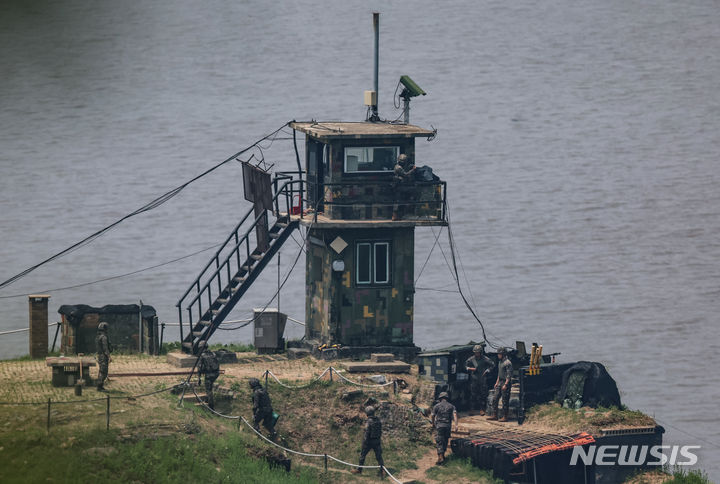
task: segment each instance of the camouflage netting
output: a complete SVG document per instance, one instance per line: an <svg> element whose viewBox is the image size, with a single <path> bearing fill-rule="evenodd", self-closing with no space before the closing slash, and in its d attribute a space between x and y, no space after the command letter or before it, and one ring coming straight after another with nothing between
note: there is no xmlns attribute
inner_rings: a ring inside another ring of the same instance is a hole
<svg viewBox="0 0 720 484"><path fill-rule="evenodd" d="M598 407L621 407L621 402L619 392L615 381L609 374L602 364L595 362L580 361L569 368L563 373L562 384L555 400L577 409L583 406Z"/></svg>
<svg viewBox="0 0 720 484"><path fill-rule="evenodd" d="M63 305L58 309L58 313L65 316L70 323L77 324L81 321L86 314L97 314L101 315L108 314L133 314L137 315L140 311L140 306L136 304L128 305L107 305L100 308L80 304L82 305ZM142 305L142 318L147 319L156 316L156 312L153 306Z"/></svg>

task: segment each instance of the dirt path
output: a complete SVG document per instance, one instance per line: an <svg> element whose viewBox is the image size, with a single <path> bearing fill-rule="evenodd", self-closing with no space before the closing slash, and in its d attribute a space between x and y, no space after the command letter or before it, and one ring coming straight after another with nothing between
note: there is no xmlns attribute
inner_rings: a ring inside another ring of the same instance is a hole
<svg viewBox="0 0 720 484"><path fill-rule="evenodd" d="M417 468L402 472L401 475L397 476L399 480L406 481L415 480L430 483L435 483L440 482L431 479L426 476L426 472L430 469L434 467L437 460L437 453L435 449L431 449L416 462Z"/></svg>

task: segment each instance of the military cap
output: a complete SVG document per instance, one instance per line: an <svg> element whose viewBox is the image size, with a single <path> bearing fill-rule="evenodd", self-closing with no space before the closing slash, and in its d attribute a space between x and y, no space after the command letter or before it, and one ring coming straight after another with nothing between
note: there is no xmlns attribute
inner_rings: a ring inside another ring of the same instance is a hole
<svg viewBox="0 0 720 484"><path fill-rule="evenodd" d="M375 408L372 406L368 406L365 408L365 412L367 416L371 416L374 415L375 411Z"/></svg>
<svg viewBox="0 0 720 484"><path fill-rule="evenodd" d="M449 400L449 396L447 392L442 392L438 395L438 399L442 399L444 398L448 400Z"/></svg>

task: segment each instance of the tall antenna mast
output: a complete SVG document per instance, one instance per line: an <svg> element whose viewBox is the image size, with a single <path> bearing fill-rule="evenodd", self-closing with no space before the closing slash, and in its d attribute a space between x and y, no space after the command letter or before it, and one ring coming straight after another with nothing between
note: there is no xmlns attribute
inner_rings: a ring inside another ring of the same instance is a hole
<svg viewBox="0 0 720 484"><path fill-rule="evenodd" d="M373 12L374 43L374 78L375 103L372 107L373 113L371 119L376 122L379 118L378 113L379 73L379 12Z"/></svg>
<svg viewBox="0 0 720 484"><path fill-rule="evenodd" d="M373 12L374 44L374 62L373 83L374 91L365 91L365 100L364 104L369 107L368 116L367 120L372 121L379 121L378 110L378 96L379 82L378 83L379 72L379 12Z"/></svg>

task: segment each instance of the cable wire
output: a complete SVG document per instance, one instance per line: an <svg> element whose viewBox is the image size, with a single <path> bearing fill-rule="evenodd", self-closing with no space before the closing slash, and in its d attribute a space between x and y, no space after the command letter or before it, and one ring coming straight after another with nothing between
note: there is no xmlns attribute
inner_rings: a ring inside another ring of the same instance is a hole
<svg viewBox="0 0 720 484"><path fill-rule="evenodd" d="M0 283L0 289L7 287L42 266L64 256L85 245L90 243L105 233L118 225L127 219L154 209L158 207L171 199L192 183L209 174L218 168L235 159L244 153L256 147L263 141L274 136L285 127L289 123L284 123L281 127L258 140L251 145L210 168L188 181L158 197L141 207L99 230L87 237L48 258L30 267Z"/></svg>
<svg viewBox="0 0 720 484"><path fill-rule="evenodd" d="M39 291L42 293L58 292L62 291L96 284L133 275L154 269L186 259L215 248L222 244L215 244L217 245L210 246L192 253L172 260L119 275L112 276L97 280L64 287ZM6 299L20 297L25 297L36 293L32 293L11 295L5 296L0 296L0 299Z"/></svg>

